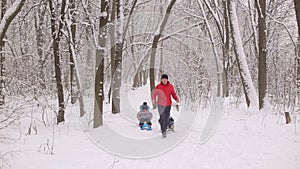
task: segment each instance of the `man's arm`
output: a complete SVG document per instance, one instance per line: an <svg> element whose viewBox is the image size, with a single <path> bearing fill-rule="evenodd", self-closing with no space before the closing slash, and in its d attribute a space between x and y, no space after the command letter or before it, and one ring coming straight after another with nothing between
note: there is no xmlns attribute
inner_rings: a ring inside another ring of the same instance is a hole
<svg viewBox="0 0 300 169"><path fill-rule="evenodd" d="M179 99L175 91L173 85L172 88L171 94L174 100L176 100L176 102L179 102Z"/></svg>
<svg viewBox="0 0 300 169"><path fill-rule="evenodd" d="M157 93L157 89L155 88L152 94L152 100L156 100Z"/></svg>

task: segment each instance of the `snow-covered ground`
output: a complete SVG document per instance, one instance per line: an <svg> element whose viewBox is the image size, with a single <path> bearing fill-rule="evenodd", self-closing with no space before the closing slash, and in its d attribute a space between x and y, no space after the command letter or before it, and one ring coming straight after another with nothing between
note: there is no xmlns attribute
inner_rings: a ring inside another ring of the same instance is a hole
<svg viewBox="0 0 300 169"><path fill-rule="evenodd" d="M109 105L104 106L106 110L104 116L105 126L116 134L111 134L100 129L94 130L88 127L84 119L78 120L78 110L76 106L68 106L65 123L46 127L41 122L36 121L38 133L33 132L28 137L28 119L21 123L19 128L10 128L10 133L17 135L21 132L21 137L16 142L0 143L1 152L12 151L14 155L7 159L12 169L107 169L133 169L137 168L150 169L156 168L163 169L178 169L182 168L191 169L197 168L206 169L287 169L300 169L300 127L293 123L286 125L283 115L278 115L259 113L245 113L243 107L237 108L227 102L220 122L210 138L204 142L200 140L212 108L199 109L195 111L182 108L179 113L173 108L172 113L179 124L176 124L176 132L170 132L166 139L161 138L157 121L157 110L152 110L155 116L153 122L154 131L142 131L137 128L135 116L139 105L149 97L141 94L143 90L148 90L147 87L125 93L133 99L129 102L131 108L136 110L127 110L120 115L112 115L109 111ZM125 147L131 147L133 156L131 156L120 150ZM116 146L118 150L110 149L106 146ZM33 112L36 116L40 118L40 112ZM109 139L111 140L110 144L102 144ZM184 128L188 121L195 125L189 124ZM139 153L144 158L137 158ZM117 135L115 139L112 139L112 135ZM53 152L51 149L53 143Z"/></svg>

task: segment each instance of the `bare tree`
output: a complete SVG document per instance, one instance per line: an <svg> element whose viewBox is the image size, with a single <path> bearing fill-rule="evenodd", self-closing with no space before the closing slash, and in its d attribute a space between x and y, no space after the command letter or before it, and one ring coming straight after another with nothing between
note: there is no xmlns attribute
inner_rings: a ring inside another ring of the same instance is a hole
<svg viewBox="0 0 300 169"><path fill-rule="evenodd" d="M83 94L81 80L79 73L79 70L76 57L76 50L75 52L76 42L74 37L76 34L76 28L75 23L76 25L75 12L76 8L75 7L75 3L74 1L70 1L70 5L69 7L70 9L68 13L68 19L65 19L66 28L67 28L68 35L67 37L69 41L68 43L69 47L70 61L70 73L71 93L71 103L74 104L77 97L79 97L80 117L84 116L85 112L84 107ZM73 88L74 86L74 74L76 77L76 85L77 87L76 96Z"/></svg>
<svg viewBox="0 0 300 169"><path fill-rule="evenodd" d="M74 61L74 55L73 57L70 47L71 49L71 45L73 45L73 46L75 50L76 36L76 7L75 0L70 0L69 3L69 7L71 18L71 28L72 40L73 44L72 44L69 43L70 62L70 86L71 102L73 105L76 101L76 92L74 90L74 74L75 70Z"/></svg>
<svg viewBox="0 0 300 169"><path fill-rule="evenodd" d="M257 96L253 82L250 73L246 59L243 46L242 47L242 42L240 32L237 14L236 11L236 0L229 0L229 9L228 7L229 12L231 28L231 31L233 39L234 48L238 65L239 69L240 76L242 81L244 91L247 105L256 108L257 104Z"/></svg>
<svg viewBox="0 0 300 169"><path fill-rule="evenodd" d="M4 64L5 58L3 51L2 53L4 45L3 39L2 41L1 39L0 52L1 50L0 57L0 105L4 105L5 101L4 86L5 88L5 80L4 82L5 74ZM2 0L0 4L1 11L0 15L1 13L1 20L2 20L6 10L6 4L7 4L6 0Z"/></svg>
<svg viewBox="0 0 300 169"><path fill-rule="evenodd" d="M57 116L57 123L59 123L65 121L64 116L65 111L64 94L62 82L62 78L60 56L60 50L59 46L62 34L62 31L64 23L63 23L65 16L66 0L63 0L61 4L60 13L59 18L57 15L55 9L56 9L52 0L49 0L49 4L51 16L51 30L53 42L53 50L54 60L55 74L57 91L58 101L59 108Z"/></svg>
<svg viewBox="0 0 300 169"><path fill-rule="evenodd" d="M202 12L203 17L205 21L205 22L208 32L212 47L215 60L215 65L217 73L217 96L221 96L221 71L222 69L220 68L221 66L219 57L217 51L215 42L212 31L211 27L206 16L206 14L203 7L202 3L198 0L198 4ZM220 25L219 23L218 25Z"/></svg>
<svg viewBox="0 0 300 169"><path fill-rule="evenodd" d="M110 86L108 94L108 101L110 104L111 94L112 96L113 80L113 75L115 71L116 67L115 69L116 46L115 33L115 28L116 10L116 1L114 0L112 0L110 4L112 4L109 6L113 6L111 8L110 22L109 31L111 47L110 51L111 57L111 75ZM113 110L113 107L112 108Z"/></svg>
<svg viewBox="0 0 300 169"><path fill-rule="evenodd" d="M10 24L15 17L21 10L21 9L25 2L25 0L19 0L14 2L12 6L8 9L6 9L7 2L6 0L2 0L0 4L1 14L0 12L1 17L0 28L0 105L4 105L5 101L5 96L4 92L5 84L5 72L4 65L5 57L3 52L4 42L4 38L7 30Z"/></svg>
<svg viewBox="0 0 300 169"><path fill-rule="evenodd" d="M101 0L101 13L100 22L99 29L100 27L98 38L98 43L96 49L96 67L95 88L95 92L94 113L94 128L96 128L102 125L103 125L103 110L104 90L104 86L103 88L104 82L104 59L107 35L107 26L109 16L108 15L108 9L109 9L107 0Z"/></svg>
<svg viewBox="0 0 300 169"><path fill-rule="evenodd" d="M120 93L121 85L122 77L121 79L122 69L122 62L123 48L126 35L129 25L133 11L137 3L137 0L134 0L128 16L127 21L124 28L123 27L123 20L124 15L123 10L123 4L121 4L122 0L116 0L116 11L117 17L116 15L117 21L117 27L116 25L117 31L117 37L116 35L117 40L115 46L115 57L113 61L112 59L112 64L115 68L112 73L112 101L112 112L113 114L120 113Z"/></svg>
<svg viewBox="0 0 300 169"><path fill-rule="evenodd" d="M297 69L296 73L297 75L296 79L297 83L297 97L299 97L300 93L300 4L299 0L294 0L295 9L297 21L298 29L298 35L297 52L297 56L296 61ZM298 98L299 99L300 101L300 98Z"/></svg>
<svg viewBox="0 0 300 169"><path fill-rule="evenodd" d="M224 11L224 24L225 22L224 29L225 31L223 41L224 42L223 49L223 77L222 75L223 81L223 96L229 97L228 77L229 62L230 40L230 24L229 20L228 5L228 1L223 1Z"/></svg>
<svg viewBox="0 0 300 169"><path fill-rule="evenodd" d="M122 70L122 57L123 45L122 41L123 27L123 7L121 3L123 1L119 0L116 0L116 20L117 18L116 27L116 44L114 44L115 46L115 57L113 61L111 62L114 62L115 69L112 75L113 82L112 85L112 112L113 114L120 113L120 92L122 77L121 78Z"/></svg>
<svg viewBox="0 0 300 169"><path fill-rule="evenodd" d="M266 95L267 85L267 81L266 62L267 51L266 48L266 36L267 32L266 27L266 0L256 0L256 6L258 13L258 19L259 39L259 48L258 65L258 81L259 101L259 109L262 109L264 105L264 100Z"/></svg>
<svg viewBox="0 0 300 169"><path fill-rule="evenodd" d="M43 30L42 30L44 22L45 22L45 17L46 9L43 5L39 5L37 8L37 10L35 13L34 20L34 24L36 33L35 37L36 36L37 52L38 57L39 55L39 82L40 84L43 89L46 89L45 78L44 65L45 67L46 60L43 48L45 43Z"/></svg>
<svg viewBox="0 0 300 169"><path fill-rule="evenodd" d="M227 1L223 1L223 6L224 10L223 14L223 18L220 15L220 10L216 7L219 6L217 1L210 2L215 6L215 11L212 6L207 0L203 0L204 3L207 7L215 23L216 30L216 34L213 26L210 26L209 19L209 17L207 17L207 12L204 11L204 7L202 7L203 9L203 17L207 26L208 31L210 40L212 45L214 57L215 57L215 65L217 73L217 95L221 97L221 91L223 91L222 93L223 97L227 97L229 95L228 82L229 56L230 58L229 51L229 39L230 35L229 30L229 22L227 6L228 6ZM219 43L222 43L223 61L221 64L221 59L219 55L218 47ZM215 34L219 35L220 42L218 42L218 38L215 38L214 32ZM197 0L198 4L201 8L202 4L199 0ZM222 20L224 17L224 24L222 24ZM223 70L222 68L223 65Z"/></svg>
<svg viewBox="0 0 300 169"><path fill-rule="evenodd" d="M176 1L177 0L171 0L168 6L162 22L159 26L157 33L154 37L152 44L151 50L150 63L150 75L149 73L150 79L150 92L151 94L155 87L155 59L156 51L158 44L159 40L162 35L163 30L164 30L168 20L169 19L172 8Z"/></svg>

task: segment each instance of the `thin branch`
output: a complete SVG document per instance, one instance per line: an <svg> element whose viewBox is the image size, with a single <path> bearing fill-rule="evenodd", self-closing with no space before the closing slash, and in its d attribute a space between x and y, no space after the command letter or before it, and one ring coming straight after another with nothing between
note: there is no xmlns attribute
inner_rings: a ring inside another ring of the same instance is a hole
<svg viewBox="0 0 300 169"><path fill-rule="evenodd" d="M285 23L281 22L277 20L269 14L267 12L267 16L269 16L274 22L279 24L283 26L286 30L295 48L296 50L297 48L297 46L293 39L293 37L290 32Z"/></svg>

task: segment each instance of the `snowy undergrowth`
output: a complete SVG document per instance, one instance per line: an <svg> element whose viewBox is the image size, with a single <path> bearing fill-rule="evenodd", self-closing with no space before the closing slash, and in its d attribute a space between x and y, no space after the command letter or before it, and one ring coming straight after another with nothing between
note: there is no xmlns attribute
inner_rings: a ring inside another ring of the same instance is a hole
<svg viewBox="0 0 300 169"><path fill-rule="evenodd" d="M66 113L66 123L58 125L49 125L45 126L41 120L36 122L38 133L32 133L28 135L28 126L31 118L21 119L18 128L12 126L8 131L12 134L21 135L16 142L4 142L0 143L2 152L5 150L13 151L14 155L7 159L12 169L54 169L52 168L61 169L91 169L95 168L108 169L115 168L126 169L139 168L150 169L155 168L166 169L170 168L174 169L185 168L192 169L196 168L207 169L230 169L234 168L247 169L254 169L258 168L271 169L286 169L284 168L297 169L300 167L300 127L295 125L294 121L286 126L284 116L280 114L256 112L256 113L247 112L243 104L234 104L232 98L225 101L224 110L221 121L216 130L207 142L200 144L200 137L209 113L209 109L204 109L198 110L198 114L195 124L186 138L171 150L161 155L147 159L130 159L118 157L106 152L100 148L91 141L86 132L77 118L78 110L77 106L68 105ZM163 140L158 135L159 131L152 131L153 133L142 132L137 129L130 116L125 121L129 126L124 128L124 133L129 132L134 136L147 137L157 136L163 142L171 141L172 137L168 137ZM119 115L111 115L108 111L105 115L105 120L113 122L114 121L125 120ZM145 99L136 90L132 95L135 99L137 103L132 103L133 105L138 104ZM23 110L33 111L37 119L41 117L40 111L35 111L30 107ZM145 149L152 149L145 144Z"/></svg>

